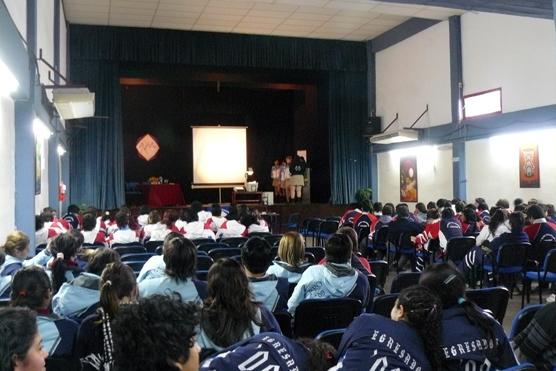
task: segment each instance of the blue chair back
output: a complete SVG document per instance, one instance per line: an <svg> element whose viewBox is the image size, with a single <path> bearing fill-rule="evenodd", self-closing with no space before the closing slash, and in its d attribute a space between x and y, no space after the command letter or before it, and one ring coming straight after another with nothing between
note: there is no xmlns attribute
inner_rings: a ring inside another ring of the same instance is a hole
<svg viewBox="0 0 556 371"><path fill-rule="evenodd" d="M346 330L346 328L341 328L339 329L334 329L326 330L318 334L315 339L318 340L329 343L331 345L336 349L339 347L342 337Z"/></svg>
<svg viewBox="0 0 556 371"><path fill-rule="evenodd" d="M391 311L394 306L397 299L400 293L396 293L392 294L381 295L376 297L375 296L372 308L372 313L378 314L388 318L390 318Z"/></svg>
<svg viewBox="0 0 556 371"><path fill-rule="evenodd" d="M229 245L229 247L240 247L249 239L246 237L232 237L228 238L224 238L219 241L220 243L224 243Z"/></svg>
<svg viewBox="0 0 556 371"><path fill-rule="evenodd" d="M143 261L145 262L151 258L151 257L157 255L153 253L132 253L130 254L126 254L121 256L120 258L122 262L131 261Z"/></svg>
<svg viewBox="0 0 556 371"><path fill-rule="evenodd" d="M209 256L199 255L197 255L197 270L205 271L209 270L213 263L213 259Z"/></svg>
<svg viewBox="0 0 556 371"><path fill-rule="evenodd" d="M446 252L446 260L450 260L456 263L462 262L464 258L474 247L476 242L474 237L467 236L465 237L461 237L453 238L447 243Z"/></svg>
<svg viewBox="0 0 556 371"><path fill-rule="evenodd" d="M311 299L302 301L296 309L294 319L294 333L296 337L308 337L313 338L324 330L347 327L352 321L357 316L362 313L362 305L360 301L352 298L340 298L338 299Z"/></svg>
<svg viewBox="0 0 556 371"><path fill-rule="evenodd" d="M207 253L211 250L213 249L220 248L230 248L231 246L225 243L220 243L212 242L210 243L205 243L197 246L198 251L203 251Z"/></svg>
<svg viewBox="0 0 556 371"><path fill-rule="evenodd" d="M402 272L397 275L392 282L390 293L392 294L401 292L404 289L413 285L417 285L420 278L421 272Z"/></svg>
<svg viewBox="0 0 556 371"><path fill-rule="evenodd" d="M241 249L239 248L229 247L231 248L218 248L210 250L208 254L213 260L214 261L216 261L221 258L231 258L235 256L241 255Z"/></svg>
<svg viewBox="0 0 556 371"><path fill-rule="evenodd" d="M496 271L499 273L518 273L524 271L527 259L527 254L531 247L531 243L511 243L502 245L498 251L496 261Z"/></svg>
<svg viewBox="0 0 556 371"><path fill-rule="evenodd" d="M513 319L511 329L509 335L509 339L511 340L522 331L526 328L533 318L536 312L545 306L542 304L538 304L536 305L530 305L520 310Z"/></svg>
<svg viewBox="0 0 556 371"><path fill-rule="evenodd" d="M482 309L490 311L495 319L497 319L501 325L505 316L510 296L509 290L505 287L500 286L496 287L477 289L472 289L466 290L466 297Z"/></svg>
<svg viewBox="0 0 556 371"><path fill-rule="evenodd" d="M135 245L133 246L119 246L113 247L114 251L119 252L117 253L121 256L128 254L132 254L147 253L146 249L143 246L139 245Z"/></svg>

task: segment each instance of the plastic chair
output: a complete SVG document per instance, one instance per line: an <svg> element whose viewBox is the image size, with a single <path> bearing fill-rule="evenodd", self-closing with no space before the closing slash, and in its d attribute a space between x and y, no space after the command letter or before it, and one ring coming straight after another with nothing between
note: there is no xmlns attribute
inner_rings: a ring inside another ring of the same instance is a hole
<svg viewBox="0 0 556 371"><path fill-rule="evenodd" d="M147 253L146 249L142 246L134 245L136 246L123 246L113 247L114 251L119 252L117 253L121 256L128 254L134 254Z"/></svg>
<svg viewBox="0 0 556 371"><path fill-rule="evenodd" d="M278 234L274 234L276 235L269 235L264 237L264 238L271 246L275 247L275 246L277 247L279 243L283 236L284 235Z"/></svg>
<svg viewBox="0 0 556 371"><path fill-rule="evenodd" d="M144 246L147 251L148 252L152 252L154 253L158 247L163 245L163 241L149 241L145 243Z"/></svg>
<svg viewBox="0 0 556 371"><path fill-rule="evenodd" d="M114 249L116 248L123 247L133 247L137 246L142 247L144 246L139 242L131 242L129 243L113 243L110 247Z"/></svg>
<svg viewBox="0 0 556 371"><path fill-rule="evenodd" d="M326 330L320 333L316 336L316 340L319 340L328 343L334 347L334 349L338 349L339 346L341 342L342 337L346 330L346 328L339 328L341 329L336 329Z"/></svg>
<svg viewBox="0 0 556 371"><path fill-rule="evenodd" d="M464 258L475 246L476 241L474 237L459 237L451 239L447 244L445 260L450 260L456 264L456 265L464 260Z"/></svg>
<svg viewBox="0 0 556 371"><path fill-rule="evenodd" d="M234 248L239 247L245 243L248 239L247 237L232 237L228 238L224 238L217 242L228 244L229 246Z"/></svg>
<svg viewBox="0 0 556 371"><path fill-rule="evenodd" d="M350 298L337 298L333 299L313 299L302 301L296 309L293 332L296 337L308 337L313 338L324 330L334 329L348 327L352 320L362 312L362 303L356 299Z"/></svg>
<svg viewBox="0 0 556 371"><path fill-rule="evenodd" d="M417 285L421 274L421 272L402 272L397 275L392 282L390 294L399 293L404 289L413 285Z"/></svg>
<svg viewBox="0 0 556 371"><path fill-rule="evenodd" d="M277 312L272 314L274 315L274 316L279 325L280 328L283 335L289 338L293 338L292 325L292 319L291 315L287 312Z"/></svg>
<svg viewBox="0 0 556 371"><path fill-rule="evenodd" d="M502 371L536 371L537 369L533 364L529 363L525 363L513 367L501 370Z"/></svg>
<svg viewBox="0 0 556 371"><path fill-rule="evenodd" d="M306 251L304 256L307 262L311 264L315 264L317 263L314 254L311 253Z"/></svg>
<svg viewBox="0 0 556 371"><path fill-rule="evenodd" d="M153 253L131 253L133 254L129 254L121 255L120 259L122 262L131 261L143 261L145 262L151 258L151 257L157 255Z"/></svg>
<svg viewBox="0 0 556 371"><path fill-rule="evenodd" d="M537 304L535 305L530 305L520 310L513 319L511 329L508 337L511 340L522 331L524 330L531 321L537 311L545 306L542 304Z"/></svg>
<svg viewBox="0 0 556 371"><path fill-rule="evenodd" d="M211 250L218 248L230 248L231 246L225 243L220 243L213 242L209 243L205 243L197 246L198 253L199 251L203 251L207 253Z"/></svg>
<svg viewBox="0 0 556 371"><path fill-rule="evenodd" d="M377 277L373 274L372 273L367 275L369 287L369 291L368 300L365 308L367 313L370 313L372 310L373 303L377 285Z"/></svg>
<svg viewBox="0 0 556 371"><path fill-rule="evenodd" d="M396 294L390 294L382 295L375 297L372 309L372 313L378 314L388 318L390 318L391 311L394 306L399 294L395 293Z"/></svg>
<svg viewBox="0 0 556 371"><path fill-rule="evenodd" d="M299 224L301 219L300 213L293 213L291 214L290 214L286 223L282 225L282 228L286 230L298 230L300 226Z"/></svg>
<svg viewBox="0 0 556 371"><path fill-rule="evenodd" d="M510 296L509 290L505 287L497 287L466 290L466 297L482 309L490 311L495 319L497 319L500 324L502 324L506 313L506 311Z"/></svg>
<svg viewBox="0 0 556 371"><path fill-rule="evenodd" d="M405 255L409 256L412 270L414 273L416 270L417 256L417 252L416 248L414 244L411 240L411 237L417 235L410 233L401 233L399 236L398 241L395 248L397 260L396 261L396 271L399 275L400 266L399 268L399 262L401 255ZM421 254L426 254L426 252L422 251Z"/></svg>
<svg viewBox="0 0 556 371"><path fill-rule="evenodd" d="M382 260L378 260L374 261L369 261L371 268L372 273L376 276L377 282L377 287L381 290L383 291L386 283L386 280L388 276L389 269L388 264L386 261Z"/></svg>
<svg viewBox="0 0 556 371"><path fill-rule="evenodd" d="M126 262L122 262L127 265L132 269L136 276L140 273L141 270L145 263L145 261L124 261Z"/></svg>
<svg viewBox="0 0 556 371"><path fill-rule="evenodd" d="M265 237L271 236L271 233L269 232L253 232L251 233L248 234L249 239L251 237L260 237L264 239L265 239Z"/></svg>
<svg viewBox="0 0 556 371"><path fill-rule="evenodd" d="M306 253L312 253L315 259L315 264L318 264L325 256L325 249L322 247L316 246L314 247L306 247L305 250Z"/></svg>
<svg viewBox="0 0 556 371"><path fill-rule="evenodd" d="M163 251L163 246L161 245L162 246L158 246L155 251L155 254L158 255L162 255Z"/></svg>
<svg viewBox="0 0 556 371"><path fill-rule="evenodd" d="M198 238L196 239L191 239L191 243L192 241L194 245L197 246L207 243L211 243L215 242L214 239L210 238Z"/></svg>
<svg viewBox="0 0 556 371"><path fill-rule="evenodd" d="M337 232L339 224L339 221L333 220L325 220L320 223L318 228L317 237L317 244L319 245L323 245L326 240L332 235Z"/></svg>
<svg viewBox="0 0 556 371"><path fill-rule="evenodd" d="M527 253L531 248L531 243L520 243L516 244L505 244L500 247L494 260L485 264L485 258L483 255L482 268L484 273L491 273L496 284L498 283L500 275L508 275L512 277L512 287L511 285L512 292L515 285L515 275L520 274L524 275L527 258ZM481 288L483 283L481 279Z"/></svg>
<svg viewBox="0 0 556 371"><path fill-rule="evenodd" d="M524 281L524 289L527 295L527 302L529 303L530 299L531 281L538 281L539 283L538 287L539 295L539 304L543 303L542 302L542 289L543 283L552 283L556 282L556 249L552 249L547 253L542 265L537 264L537 269L534 271L529 271L525 272ZM525 292L522 298L522 306L524 300Z"/></svg>
<svg viewBox="0 0 556 371"><path fill-rule="evenodd" d="M390 265L391 260L390 258L395 251L395 247L392 245L388 239L389 230L389 226L384 226L375 231L373 235L372 244L372 250L378 251L382 253L382 257L386 256L386 260Z"/></svg>
<svg viewBox="0 0 556 371"><path fill-rule="evenodd" d="M204 270L208 271L212 265L213 264L213 260L210 256L198 255L197 256L196 262L197 266L197 270Z"/></svg>
<svg viewBox="0 0 556 371"><path fill-rule="evenodd" d="M215 262L219 259L224 258L231 258L238 255L241 255L241 249L239 248L229 247L231 248L218 248L210 250L208 254Z"/></svg>
<svg viewBox="0 0 556 371"><path fill-rule="evenodd" d="M324 220L319 218L311 218L306 221L307 222L306 226L306 230L302 231L305 238L311 237L314 244L315 243L317 242L317 238L320 227L320 224L325 221Z"/></svg>
<svg viewBox="0 0 556 371"><path fill-rule="evenodd" d="M207 281L208 271L209 270L197 270L196 273L196 278L201 281Z"/></svg>

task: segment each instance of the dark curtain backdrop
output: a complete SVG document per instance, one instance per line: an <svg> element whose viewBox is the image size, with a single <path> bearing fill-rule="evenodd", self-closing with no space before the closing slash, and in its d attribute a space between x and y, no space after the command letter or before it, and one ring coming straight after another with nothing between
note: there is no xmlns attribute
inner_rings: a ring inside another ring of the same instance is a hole
<svg viewBox="0 0 556 371"><path fill-rule="evenodd" d="M85 84L96 93L96 114L111 116L107 121L86 120L87 130L75 131L72 136L71 153L70 201L76 203L85 203L102 208L116 207L124 202L124 184L122 125L121 118L121 88L119 84L119 66L123 63L159 63L180 66L238 67L245 68L319 71L328 73L328 128L330 136L331 199L334 204L351 202L356 188L369 186L367 145L361 134L366 122L367 91L366 74L367 64L365 43L337 41L179 31L98 26L72 25L70 29L70 77L73 84Z"/></svg>

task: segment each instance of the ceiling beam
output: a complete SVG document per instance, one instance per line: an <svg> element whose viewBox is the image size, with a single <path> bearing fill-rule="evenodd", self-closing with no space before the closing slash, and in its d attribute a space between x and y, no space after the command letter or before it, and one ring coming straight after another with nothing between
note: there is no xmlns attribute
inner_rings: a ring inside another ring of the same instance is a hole
<svg viewBox="0 0 556 371"><path fill-rule="evenodd" d="M469 11L477 11L488 12L512 15L533 17L549 19L554 19L553 6L554 0L465 0L380 0L384 2L414 4L461 9Z"/></svg>

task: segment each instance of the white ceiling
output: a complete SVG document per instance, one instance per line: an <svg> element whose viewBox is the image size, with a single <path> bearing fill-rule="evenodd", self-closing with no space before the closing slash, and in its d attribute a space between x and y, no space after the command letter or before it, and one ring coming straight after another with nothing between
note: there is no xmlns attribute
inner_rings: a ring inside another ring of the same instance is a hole
<svg viewBox="0 0 556 371"><path fill-rule="evenodd" d="M398 4L367 0L63 0L67 20L71 23L101 25L141 27L267 35L363 41L371 39L413 17L444 20L453 15L463 14L461 10L420 5Z"/></svg>

